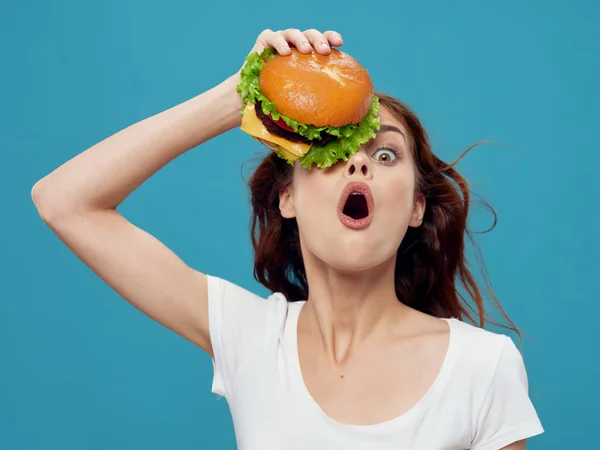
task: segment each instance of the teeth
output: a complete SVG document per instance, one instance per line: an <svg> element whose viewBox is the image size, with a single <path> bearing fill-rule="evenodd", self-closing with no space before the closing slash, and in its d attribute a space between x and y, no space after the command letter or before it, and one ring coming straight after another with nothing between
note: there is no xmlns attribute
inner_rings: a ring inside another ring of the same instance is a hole
<svg viewBox="0 0 600 450"><path fill-rule="evenodd" d="M362 193L357 192L353 192L349 195L362 195Z"/></svg>

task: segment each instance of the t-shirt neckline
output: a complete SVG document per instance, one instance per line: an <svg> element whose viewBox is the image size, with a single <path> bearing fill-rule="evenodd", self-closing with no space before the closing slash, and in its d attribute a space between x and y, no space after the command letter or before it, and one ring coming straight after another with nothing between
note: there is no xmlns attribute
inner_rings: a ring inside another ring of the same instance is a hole
<svg viewBox="0 0 600 450"><path fill-rule="evenodd" d="M314 414L319 417L328 425L340 431L362 434L381 434L393 431L425 411L429 405L442 390L448 379L457 358L458 350L456 331L454 324L455 319L443 319L449 325L449 340L445 356L440 369L436 378L428 390L419 401L408 410L400 415L380 423L368 425L360 425L346 424L332 419L319 405L310 393L304 381L299 358L298 345L298 321L300 312L306 301L298 301L289 303L288 327L291 350L291 367L293 382L297 387L296 391L303 404Z"/></svg>

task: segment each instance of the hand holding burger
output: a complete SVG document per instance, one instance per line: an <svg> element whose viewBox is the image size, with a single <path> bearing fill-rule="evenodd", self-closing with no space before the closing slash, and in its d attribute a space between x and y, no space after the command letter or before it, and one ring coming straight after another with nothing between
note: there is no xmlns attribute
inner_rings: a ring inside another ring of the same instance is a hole
<svg viewBox="0 0 600 450"><path fill-rule="evenodd" d="M277 33L267 30L260 35L256 46L246 59L246 63L241 70L241 81L237 88L242 97L243 105L241 129L266 145L291 164L298 159L303 167L311 168L314 163L320 168L326 168L341 160L345 161L357 151L361 145L375 137L375 130L379 129L379 104L368 72L355 60L347 54L331 47L342 44L341 36L333 32L322 34L312 29L304 33L294 30Z"/></svg>

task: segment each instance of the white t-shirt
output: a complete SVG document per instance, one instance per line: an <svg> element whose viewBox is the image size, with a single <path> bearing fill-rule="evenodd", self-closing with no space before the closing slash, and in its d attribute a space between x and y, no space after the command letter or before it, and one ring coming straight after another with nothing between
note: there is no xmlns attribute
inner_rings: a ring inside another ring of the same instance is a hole
<svg viewBox="0 0 600 450"><path fill-rule="evenodd" d="M309 449L378 450L448 450L452 449L497 450L514 442L542 433L543 429L528 395L528 383L522 357L510 338L474 327L455 319L447 319L450 326L450 340L446 356L436 380L425 396L407 412L386 422L366 426L342 424L328 417L313 399L303 381L298 357L296 327L300 310L306 302L288 302L282 294L274 294L264 299L236 285L216 277L208 276L210 334L214 353L214 375L212 391L226 398L232 415L238 448L242 450L305 450Z"/></svg>

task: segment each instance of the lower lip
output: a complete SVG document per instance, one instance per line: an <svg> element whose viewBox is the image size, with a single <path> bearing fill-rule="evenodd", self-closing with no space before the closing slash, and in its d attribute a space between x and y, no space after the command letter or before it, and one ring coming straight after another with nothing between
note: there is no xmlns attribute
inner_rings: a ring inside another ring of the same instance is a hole
<svg viewBox="0 0 600 450"><path fill-rule="evenodd" d="M372 214L366 217L361 219L354 219L346 215L341 212L339 212L338 216L341 223L347 227L353 229L363 229L369 226L372 221Z"/></svg>

